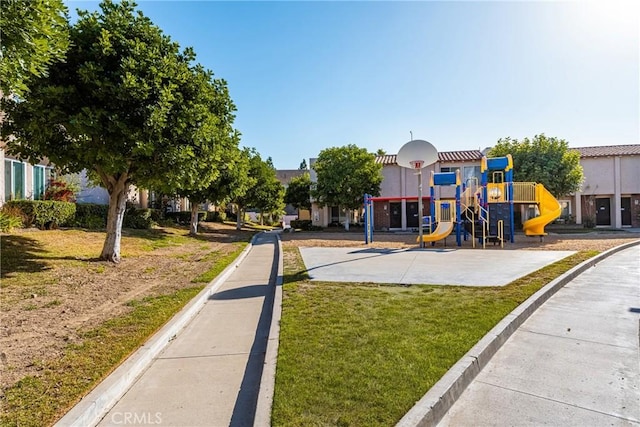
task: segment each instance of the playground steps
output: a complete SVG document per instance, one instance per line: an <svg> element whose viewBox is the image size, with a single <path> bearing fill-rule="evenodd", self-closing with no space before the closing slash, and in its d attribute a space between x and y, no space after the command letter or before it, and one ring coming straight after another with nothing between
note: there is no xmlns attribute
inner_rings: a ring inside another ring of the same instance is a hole
<svg viewBox="0 0 640 427"><path fill-rule="evenodd" d="M501 240L499 236L495 235L488 235L490 236L486 236L486 241L490 243L496 244L500 244L501 242ZM482 237L481 235L480 238Z"/></svg>

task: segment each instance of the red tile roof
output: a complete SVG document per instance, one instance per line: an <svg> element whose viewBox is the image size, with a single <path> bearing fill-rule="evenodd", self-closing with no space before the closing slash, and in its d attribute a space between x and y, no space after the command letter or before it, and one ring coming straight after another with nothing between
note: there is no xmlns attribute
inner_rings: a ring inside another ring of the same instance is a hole
<svg viewBox="0 0 640 427"><path fill-rule="evenodd" d="M375 158L376 163L379 163L385 165L393 165L397 164L397 155L393 154L395 155L388 155L376 156L376 160Z"/></svg>
<svg viewBox="0 0 640 427"><path fill-rule="evenodd" d="M438 152L438 162L467 162L480 161L483 153L478 150L463 150L465 151L460 151ZM376 163L379 163L383 165L393 165L397 164L397 155L392 155L376 156Z"/></svg>
<svg viewBox="0 0 640 427"><path fill-rule="evenodd" d="M584 147L574 148L574 150L579 151L581 158L596 157L621 156L636 155L640 155L640 144L635 144L633 145L620 145L606 146Z"/></svg>
<svg viewBox="0 0 640 427"><path fill-rule="evenodd" d="M465 151L460 151L438 152L439 162L456 162L479 161L482 159L483 155L481 151L477 150L463 150Z"/></svg>
<svg viewBox="0 0 640 427"><path fill-rule="evenodd" d="M629 145L616 145L606 146L584 147L572 148L580 153L581 158L603 157L614 156L627 156L640 155L640 144L633 144ZM481 151L477 150L464 150L458 151L438 152L438 159L440 163L449 162L467 162L480 161L483 155ZM376 162L385 165L393 165L397 164L396 155L385 155L376 157Z"/></svg>

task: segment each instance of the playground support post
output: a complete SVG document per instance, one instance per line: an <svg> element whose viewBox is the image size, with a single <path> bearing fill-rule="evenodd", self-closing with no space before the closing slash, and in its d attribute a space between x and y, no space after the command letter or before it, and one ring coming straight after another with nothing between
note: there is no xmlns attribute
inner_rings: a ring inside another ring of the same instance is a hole
<svg viewBox="0 0 640 427"><path fill-rule="evenodd" d="M373 203L372 196L369 194L364 194L364 232L365 244L373 243L374 226Z"/></svg>
<svg viewBox="0 0 640 427"><path fill-rule="evenodd" d="M456 172L456 199L455 203L456 209L456 219L455 217L456 225L456 240L457 246L461 246L461 228L462 223L461 214L461 190L462 184L460 176L460 172L459 168Z"/></svg>

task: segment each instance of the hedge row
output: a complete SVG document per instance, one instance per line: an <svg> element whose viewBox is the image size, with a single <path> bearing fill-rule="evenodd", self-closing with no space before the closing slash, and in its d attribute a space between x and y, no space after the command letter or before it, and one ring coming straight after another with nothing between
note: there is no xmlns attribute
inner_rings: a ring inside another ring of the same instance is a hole
<svg viewBox="0 0 640 427"><path fill-rule="evenodd" d="M42 229L52 229L58 226L67 225L75 218L76 206L74 203L58 201L42 200L13 200L6 203L8 206L19 209L23 214L23 223L26 228L35 225Z"/></svg>
<svg viewBox="0 0 640 427"><path fill-rule="evenodd" d="M77 204L69 202L30 200L7 201L6 205L22 212L24 226L29 227L34 225L42 229L51 229L61 226L69 226L93 229L101 229L106 227L108 212L108 205L90 204ZM123 228L150 229L160 218L159 212L152 209L138 209L134 207L127 207L123 221Z"/></svg>
<svg viewBox="0 0 640 427"><path fill-rule="evenodd" d="M88 203L78 203L76 206L76 214L75 219L72 225L76 227L91 229L102 229L106 227L108 212L108 205Z"/></svg>
<svg viewBox="0 0 640 427"><path fill-rule="evenodd" d="M178 212L166 212L164 215L165 219L169 220L173 220L175 222L179 224L185 225L190 224L191 220L191 211L180 211ZM204 221L207 216L207 212L198 212L198 221Z"/></svg>
<svg viewBox="0 0 640 427"><path fill-rule="evenodd" d="M75 203L56 201L22 200L8 201L4 206L15 208L24 215L24 226L29 227L33 225L43 229L50 229L59 226L70 226L91 229L102 229L106 227L109 205L85 203ZM154 209L143 209L127 206L123 222L123 228L148 229L163 219L170 220L179 224L189 224L191 219L191 212L168 212L164 214L164 219L160 210ZM199 212L198 221L223 222L227 215L223 212Z"/></svg>
<svg viewBox="0 0 640 427"><path fill-rule="evenodd" d="M91 229L100 229L106 227L109 205L93 204L77 204L76 214L73 226ZM161 218L160 211L153 209L140 209L129 205L126 209L123 221L123 228L144 229L148 229L155 225Z"/></svg>

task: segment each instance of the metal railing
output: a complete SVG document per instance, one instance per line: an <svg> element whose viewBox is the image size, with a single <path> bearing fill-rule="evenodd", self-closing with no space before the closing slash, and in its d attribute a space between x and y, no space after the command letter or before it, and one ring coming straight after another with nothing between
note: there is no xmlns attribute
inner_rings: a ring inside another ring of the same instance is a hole
<svg viewBox="0 0 640 427"><path fill-rule="evenodd" d="M447 201L439 200L435 202L435 218L436 222L455 222L456 218L456 201Z"/></svg>
<svg viewBox="0 0 640 427"><path fill-rule="evenodd" d="M481 206L479 206L479 216L480 224L482 227L482 239L483 249L486 248L486 244L487 234L489 223L489 211Z"/></svg>
<svg viewBox="0 0 640 427"><path fill-rule="evenodd" d="M468 187L462 192L461 197L461 204L463 208L463 211L472 206L475 202L474 188Z"/></svg>
<svg viewBox="0 0 640 427"><path fill-rule="evenodd" d="M513 201L517 203L537 203L536 190L536 183L532 182L513 182Z"/></svg>

